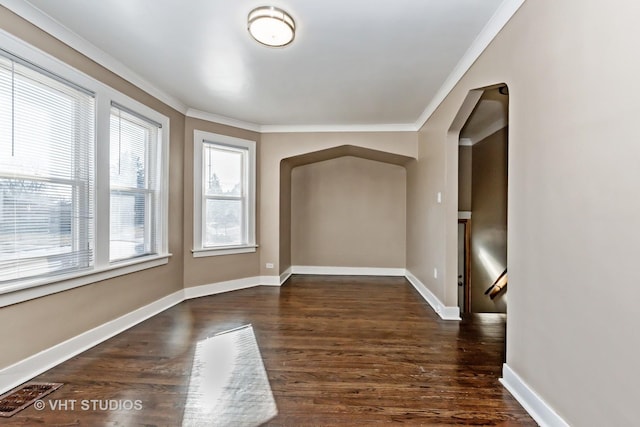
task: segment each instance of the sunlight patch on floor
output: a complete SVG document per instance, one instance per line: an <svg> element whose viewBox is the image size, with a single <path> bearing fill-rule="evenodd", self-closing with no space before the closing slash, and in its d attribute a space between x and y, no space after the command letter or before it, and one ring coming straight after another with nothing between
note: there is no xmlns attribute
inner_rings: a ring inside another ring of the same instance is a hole
<svg viewBox="0 0 640 427"><path fill-rule="evenodd" d="M252 326L247 325L220 333L200 341L196 345L182 426L259 426L277 415L277 409Z"/></svg>

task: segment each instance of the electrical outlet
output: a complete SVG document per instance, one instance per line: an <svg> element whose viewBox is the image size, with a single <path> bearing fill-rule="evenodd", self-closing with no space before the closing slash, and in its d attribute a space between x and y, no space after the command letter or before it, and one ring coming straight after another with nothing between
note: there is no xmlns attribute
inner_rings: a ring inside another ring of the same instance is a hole
<svg viewBox="0 0 640 427"><path fill-rule="evenodd" d="M437 279L438 277L438 272L437 268L434 268L433 273L434 279Z"/></svg>
<svg viewBox="0 0 640 427"><path fill-rule="evenodd" d="M272 263L266 263L266 268L268 269L272 269L274 268L274 264Z"/></svg>
<svg viewBox="0 0 640 427"><path fill-rule="evenodd" d="M441 192L437 192L437 203L440 204L442 203L442 194Z"/></svg>

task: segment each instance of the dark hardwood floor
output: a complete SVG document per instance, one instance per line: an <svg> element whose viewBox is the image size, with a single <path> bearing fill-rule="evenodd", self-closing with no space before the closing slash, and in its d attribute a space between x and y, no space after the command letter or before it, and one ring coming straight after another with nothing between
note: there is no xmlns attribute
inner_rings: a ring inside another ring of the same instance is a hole
<svg viewBox="0 0 640 427"><path fill-rule="evenodd" d="M0 425L95 426L236 426L260 424L248 415L271 417L264 402L276 400L277 416L260 420L269 426L365 426L398 423L409 425L536 425L499 382L504 354L505 318L501 315L472 315L460 322L440 320L404 278L293 276L282 288L260 287L186 301L85 352L37 377L37 381L62 382L66 385L44 399L45 409L38 411L33 405L9 419L0 419ZM251 323L268 379L260 384L241 362L247 343L229 349L229 354L220 354L220 345L227 345L208 337ZM226 362L210 361L208 372L199 344L216 342L206 357L226 358ZM224 411L212 418L193 405L211 406L224 401ZM188 394L198 380L212 384L218 389Z"/></svg>

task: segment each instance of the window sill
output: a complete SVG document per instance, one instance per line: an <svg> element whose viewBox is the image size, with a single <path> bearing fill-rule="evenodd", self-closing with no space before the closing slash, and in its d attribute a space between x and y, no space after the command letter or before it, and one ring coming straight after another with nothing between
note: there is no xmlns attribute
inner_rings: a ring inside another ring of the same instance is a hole
<svg viewBox="0 0 640 427"><path fill-rule="evenodd" d="M36 279L0 288L0 307L3 307L41 297L75 288L124 275L167 264L171 254L155 255L120 262L98 269Z"/></svg>
<svg viewBox="0 0 640 427"><path fill-rule="evenodd" d="M215 256L228 255L248 253L256 252L258 245L246 245L242 246L223 247L212 249L213 248L203 249L196 249L192 250L193 256L195 258Z"/></svg>

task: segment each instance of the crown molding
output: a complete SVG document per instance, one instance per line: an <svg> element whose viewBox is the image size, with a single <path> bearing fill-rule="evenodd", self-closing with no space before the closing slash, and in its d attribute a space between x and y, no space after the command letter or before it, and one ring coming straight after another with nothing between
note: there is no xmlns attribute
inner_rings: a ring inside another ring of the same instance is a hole
<svg viewBox="0 0 640 427"><path fill-rule="evenodd" d="M199 119L220 124L256 132L261 132L263 126L253 123L244 121L237 119L224 116L199 110L191 108L188 108L185 114L188 117Z"/></svg>
<svg viewBox="0 0 640 427"><path fill-rule="evenodd" d="M189 107L185 116L251 131L262 133L318 133L341 132L396 132L417 131L414 124L385 124L351 125L261 125L195 109Z"/></svg>
<svg viewBox="0 0 640 427"><path fill-rule="evenodd" d="M522 5L526 0L505 0L499 7L450 74L443 84L414 124L417 131L422 127L450 92L461 79L506 24Z"/></svg>
<svg viewBox="0 0 640 427"><path fill-rule="evenodd" d="M346 125L347 124L338 125L264 125L260 127L262 133L300 133L323 132L393 132L414 131L418 130L412 122L405 124L362 124Z"/></svg>
<svg viewBox="0 0 640 427"><path fill-rule="evenodd" d="M118 60L83 38L62 24L28 2L20 0L0 0L0 4L57 39L126 80L161 101L185 115L188 107L181 101L152 84Z"/></svg>
<svg viewBox="0 0 640 427"><path fill-rule="evenodd" d="M504 26L526 0L505 0L496 11L451 73L419 117L414 123L395 124L319 125L262 125L220 115L205 112L190 108L181 101L157 87L116 59L26 1L20 0L0 0L0 4L64 43L178 111L188 116L257 132L268 133L317 132L383 132L418 131Z"/></svg>

